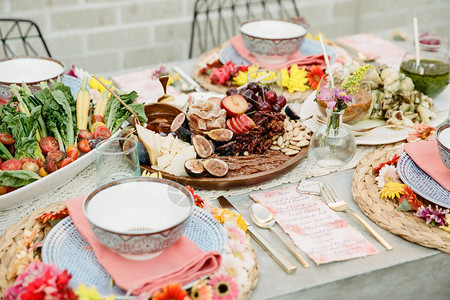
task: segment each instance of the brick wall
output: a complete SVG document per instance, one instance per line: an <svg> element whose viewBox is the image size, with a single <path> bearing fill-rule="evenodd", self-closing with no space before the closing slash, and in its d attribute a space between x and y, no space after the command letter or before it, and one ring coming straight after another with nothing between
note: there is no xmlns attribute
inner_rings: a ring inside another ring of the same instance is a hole
<svg viewBox="0 0 450 300"><path fill-rule="evenodd" d="M74 64L95 72L107 72L170 61L186 59L188 54L191 21L195 0L0 0L0 17L29 18L38 23L54 57L63 61L69 66ZM297 4L302 14L311 25L310 32L322 31L329 39L359 32L374 32L388 38L394 28L404 29L411 36L413 15L418 15L421 30L432 32L450 38L450 1L445 0L297 0Z"/></svg>

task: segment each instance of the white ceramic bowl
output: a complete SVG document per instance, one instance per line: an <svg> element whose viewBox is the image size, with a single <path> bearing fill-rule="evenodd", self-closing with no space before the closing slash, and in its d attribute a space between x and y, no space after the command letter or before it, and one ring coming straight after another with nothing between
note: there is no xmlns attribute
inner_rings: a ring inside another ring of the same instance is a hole
<svg viewBox="0 0 450 300"><path fill-rule="evenodd" d="M244 44L249 51L250 51L262 62L275 64L285 62L290 54L292 54L298 51L307 32L306 28L300 25L291 22L275 20L255 20L246 22L240 25L240 30Z"/></svg>
<svg viewBox="0 0 450 300"><path fill-rule="evenodd" d="M443 162L449 171L450 171L450 123L445 123L447 124L442 124L437 130L436 137L437 135L438 146L440 155Z"/></svg>
<svg viewBox="0 0 450 300"><path fill-rule="evenodd" d="M65 67L63 63L54 59L46 57L41 57L22 56L18 57L5 58L0 60L0 98L4 99L4 101L9 101L12 96L10 89L10 84L22 84L23 81L28 85L33 92L40 90L37 85L40 81L47 81L51 79L55 80L58 76L62 76L65 71Z"/></svg>
<svg viewBox="0 0 450 300"><path fill-rule="evenodd" d="M101 243L126 258L136 260L149 259L155 257L178 240L182 235L192 213L194 205L194 200L191 193L183 186L170 180L145 177L139 177L117 180L99 187L86 198L83 206L85 214L94 233Z"/></svg>

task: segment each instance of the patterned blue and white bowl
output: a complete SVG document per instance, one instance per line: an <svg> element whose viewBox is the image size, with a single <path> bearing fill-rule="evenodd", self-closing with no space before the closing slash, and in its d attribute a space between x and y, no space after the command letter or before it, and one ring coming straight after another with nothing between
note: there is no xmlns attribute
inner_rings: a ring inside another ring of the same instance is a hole
<svg viewBox="0 0 450 300"><path fill-rule="evenodd" d="M126 258L136 260L151 259L161 254L164 249L171 246L181 237L192 214L194 205L194 200L191 193L183 186L170 180L145 177L137 177L114 181L99 187L95 190L85 199L83 207L86 216L95 235L102 244Z"/></svg>
<svg viewBox="0 0 450 300"><path fill-rule="evenodd" d="M262 62L272 64L276 64L284 62L287 60L289 55L298 51L308 30L301 25L290 22L277 20L254 20L252 21L245 22L240 26L240 30L243 42L247 49L254 54L256 58Z"/></svg>
<svg viewBox="0 0 450 300"><path fill-rule="evenodd" d="M443 124L437 129L437 133L436 133L438 144L440 155L444 164L445 164L448 170L450 170L450 123L445 123L447 124Z"/></svg>

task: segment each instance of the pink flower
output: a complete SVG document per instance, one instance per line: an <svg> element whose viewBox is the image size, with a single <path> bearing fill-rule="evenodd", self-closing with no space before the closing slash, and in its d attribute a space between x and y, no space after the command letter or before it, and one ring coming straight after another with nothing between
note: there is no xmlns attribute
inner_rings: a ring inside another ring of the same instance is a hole
<svg viewBox="0 0 450 300"><path fill-rule="evenodd" d="M328 109L336 112L344 110L348 106L356 103L354 96L350 94L346 89L338 88L330 89L326 87L321 87L319 91L317 92L316 96L316 100L322 101L326 103Z"/></svg>
<svg viewBox="0 0 450 300"><path fill-rule="evenodd" d="M432 140L436 138L436 130L434 127L424 123L420 123L416 125L415 124L414 130L413 130L408 133L407 142L409 142L417 140Z"/></svg>
<svg viewBox="0 0 450 300"><path fill-rule="evenodd" d="M430 224L430 222L432 226L438 225L442 226L446 226L446 214L449 214L450 210L448 209L443 209L439 207L436 204L436 207L434 211L431 205L430 205L426 208L423 206L419 207L418 211L414 214L417 216L425 219L426 220L426 224Z"/></svg>
<svg viewBox="0 0 450 300"><path fill-rule="evenodd" d="M209 281L209 285L211 285L213 289L213 300L233 300L238 298L239 294L239 286L230 275L222 273L216 274L211 277Z"/></svg>
<svg viewBox="0 0 450 300"><path fill-rule="evenodd" d="M24 272L17 278L12 286L5 291L4 300L20 299L24 300L31 299L77 299L77 297L68 285L71 276L66 270L62 271L54 265L40 262L32 262Z"/></svg>
<svg viewBox="0 0 450 300"><path fill-rule="evenodd" d="M341 100L348 105L352 105L357 103L356 102L354 96L350 94L344 89L339 88L335 88L334 91L334 92L336 98Z"/></svg>

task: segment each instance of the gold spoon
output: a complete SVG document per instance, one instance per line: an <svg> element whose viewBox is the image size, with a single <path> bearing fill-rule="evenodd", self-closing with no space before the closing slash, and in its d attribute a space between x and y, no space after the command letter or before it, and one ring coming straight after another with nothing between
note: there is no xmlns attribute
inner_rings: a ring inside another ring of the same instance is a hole
<svg viewBox="0 0 450 300"><path fill-rule="evenodd" d="M309 264L287 239L272 227L276 223L273 214L264 206L258 203L256 203L251 206L250 212L251 214L251 218L256 225L260 227L265 229L269 229L276 234L287 247L290 251L297 259L303 266L304 268L308 268Z"/></svg>

